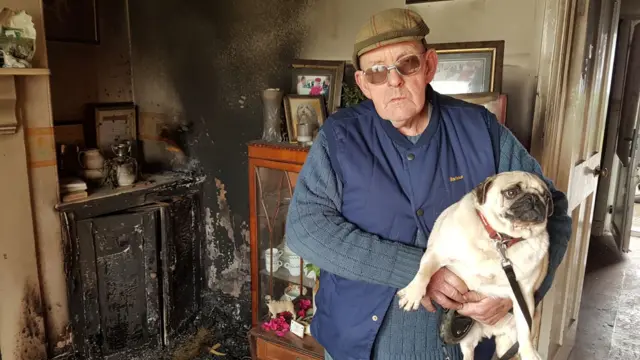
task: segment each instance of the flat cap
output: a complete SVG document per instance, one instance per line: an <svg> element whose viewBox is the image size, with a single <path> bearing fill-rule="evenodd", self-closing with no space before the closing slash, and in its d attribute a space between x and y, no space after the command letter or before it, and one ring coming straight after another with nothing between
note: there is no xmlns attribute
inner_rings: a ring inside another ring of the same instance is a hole
<svg viewBox="0 0 640 360"><path fill-rule="evenodd" d="M363 54L376 48L395 43L416 40L422 42L426 46L426 42L425 37L430 31L421 16L414 11L408 9L396 8L392 8L380 12L373 15L366 24L363 25L357 34L354 45L353 60L353 64L356 70L360 70L359 57Z"/></svg>

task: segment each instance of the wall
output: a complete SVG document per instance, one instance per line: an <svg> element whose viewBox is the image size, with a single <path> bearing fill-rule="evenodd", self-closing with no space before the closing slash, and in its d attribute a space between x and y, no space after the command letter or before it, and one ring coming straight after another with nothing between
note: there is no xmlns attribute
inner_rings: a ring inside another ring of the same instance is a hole
<svg viewBox="0 0 640 360"><path fill-rule="evenodd" d="M129 32L126 0L97 1L98 6L97 11L99 31L99 44L95 44L71 42L48 41L47 45L52 77L51 86L54 121L58 124L67 122L80 121L85 118L85 104L100 102L125 102L132 101L132 91Z"/></svg>
<svg viewBox="0 0 640 360"><path fill-rule="evenodd" d="M626 19L635 19L640 18L640 3L636 0L623 0L621 4L621 18Z"/></svg>
<svg viewBox="0 0 640 360"><path fill-rule="evenodd" d="M56 142L83 143L82 124L72 125L80 127L80 131L60 130L69 128L63 124L86 121L85 105L89 103L104 102L121 102L132 101L131 74L126 0L97 1L98 7L99 44L47 41L47 50L51 74L51 91L53 118L56 124ZM59 201L56 169L54 161L49 178L54 180L48 184L47 198L41 199L37 208L41 209L36 216L40 231L39 235L39 266L41 270L43 297L45 306L49 354L53 356L66 351L72 343L68 326L69 322L69 314L67 304L67 287L63 264L64 258L59 215L54 209L54 205ZM34 176L38 181L31 186L34 193L43 186L43 176Z"/></svg>
<svg viewBox="0 0 640 360"><path fill-rule="evenodd" d="M508 94L507 125L527 148L530 143L531 130L542 25L542 7L545 1L519 0L455 0L408 6L420 13L431 30L427 38L428 43L505 40L505 49L503 77L503 92ZM389 7L404 7L404 0L327 0L319 2L314 8L310 21L312 25L301 54L304 58L319 59L350 59L355 35L361 25L371 14Z"/></svg>
<svg viewBox="0 0 640 360"><path fill-rule="evenodd" d="M205 300L209 306L203 318L213 319L214 333L223 333L233 345L228 349L236 355L246 355L246 332L249 321L249 258L247 158L246 142L260 138L262 128L260 90L270 87L290 88L289 66L294 58L333 59L349 59L357 26L376 10L404 4L398 0L326 0L322 1L276 0L258 2L247 0L221 4L191 0L142 0L129 3L134 101L140 106L140 129L144 144L145 158L155 166L203 173L206 177L204 208L206 227L206 279L210 292ZM429 42L450 42L506 39L503 91L509 94L509 125L525 145L529 143L541 23L539 3L526 0L458 0L414 7L424 16L432 31Z"/></svg>
<svg viewBox="0 0 640 360"><path fill-rule="evenodd" d="M142 135L145 139L144 155L158 166L170 166L203 173L206 177L203 202L206 228L206 255L205 268L208 291L203 321L208 321L232 359L248 355L246 335L250 321L250 290L248 186L246 142L261 137L262 128L260 91L269 87L290 88L289 64L298 56L308 30L307 16L316 1L286 0L221 2L193 0L140 0L128 2L131 28L134 100L139 105ZM190 156L188 163L175 153ZM168 141L178 146L182 151L167 146Z"/></svg>
<svg viewBox="0 0 640 360"><path fill-rule="evenodd" d="M2 232L0 239L0 340L0 349L3 360L46 360L44 312L37 260L38 243L47 239L39 238L38 222L33 222L43 209L38 201L51 184L50 167L35 169L34 160L49 163L52 158L55 170L55 154L53 150L48 76L15 76L19 128L16 134L0 136L0 168L3 174L11 174L0 181L0 228ZM40 0L5 0L2 5L16 10L22 9L32 16L37 34L43 34L42 10ZM36 39L36 53L32 62L35 67L47 68L45 41L41 37ZM3 75L2 81L12 82L15 78ZM44 175L42 181L33 179L33 174Z"/></svg>

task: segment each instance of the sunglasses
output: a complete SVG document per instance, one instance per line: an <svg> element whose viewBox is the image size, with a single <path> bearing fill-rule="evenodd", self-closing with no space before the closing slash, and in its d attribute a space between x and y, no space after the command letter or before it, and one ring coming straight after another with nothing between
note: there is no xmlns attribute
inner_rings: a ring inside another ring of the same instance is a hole
<svg viewBox="0 0 640 360"><path fill-rule="evenodd" d="M401 76L409 76L415 74L421 69L422 61L420 56L416 54L410 54L400 58L392 65L388 66L379 64L367 69L364 71L365 79L372 84L377 85L385 83L388 79L388 75L394 68Z"/></svg>

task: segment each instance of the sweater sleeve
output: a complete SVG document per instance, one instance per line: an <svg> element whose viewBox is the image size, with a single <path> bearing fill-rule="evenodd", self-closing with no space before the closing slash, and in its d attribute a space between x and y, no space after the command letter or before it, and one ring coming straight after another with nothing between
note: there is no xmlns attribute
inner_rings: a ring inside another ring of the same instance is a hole
<svg viewBox="0 0 640 360"><path fill-rule="evenodd" d="M286 239L288 247L295 253L323 270L348 279L356 280L398 288L406 287L417 272L424 250L388 240L362 230L352 223L348 222L341 214L342 195L342 185L331 164L326 135L321 128L311 148L298 178L292 200L288 212L286 226Z"/></svg>
<svg viewBox="0 0 640 360"><path fill-rule="evenodd" d="M568 246L572 231L572 220L568 214L568 201L566 195L562 192L556 189L552 181L544 176L538 163L507 128L495 121L495 125L489 126L499 126L500 139L498 172L514 171L518 170L525 171L537 174L543 178L549 187L552 195L554 207L554 211L552 215L548 220L547 228L550 240L549 251L549 265L547 274L535 296L536 303L540 302L552 285L556 270L562 261Z"/></svg>

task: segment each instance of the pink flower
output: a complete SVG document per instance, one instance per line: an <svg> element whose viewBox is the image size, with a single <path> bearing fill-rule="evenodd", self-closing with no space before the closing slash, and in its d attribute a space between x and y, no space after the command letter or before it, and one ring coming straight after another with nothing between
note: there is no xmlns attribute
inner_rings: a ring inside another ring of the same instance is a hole
<svg viewBox="0 0 640 360"><path fill-rule="evenodd" d="M276 335L280 336L281 337L285 335L285 332L281 331L276 331Z"/></svg>

